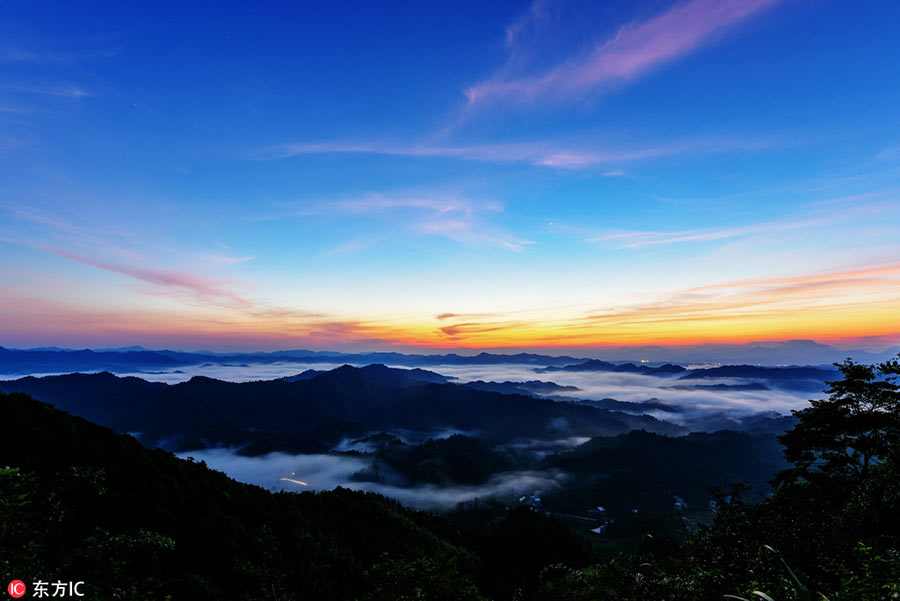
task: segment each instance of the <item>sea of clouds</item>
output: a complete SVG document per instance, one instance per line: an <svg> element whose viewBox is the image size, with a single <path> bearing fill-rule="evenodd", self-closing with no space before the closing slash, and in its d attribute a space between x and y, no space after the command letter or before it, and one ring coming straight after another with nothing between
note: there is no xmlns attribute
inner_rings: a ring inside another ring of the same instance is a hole
<svg viewBox="0 0 900 601"><path fill-rule="evenodd" d="M235 449L208 449L181 454L200 460L240 481L255 484L271 490L330 490L338 486L382 494L413 507L428 509L448 508L464 501L487 496L510 498L551 490L565 483L566 475L556 472L523 471L500 473L480 486L442 486L430 485L400 486L396 483L359 482L352 475L372 467L373 455L327 454L291 455L277 452L255 457L240 456ZM656 411L651 413L658 418L680 423L718 413L739 416L772 411L784 414L808 404L809 393L784 390L685 390L671 389L680 382L676 378L605 372L552 372L537 374L533 366L511 364L507 365L450 365L425 367L430 370L463 382L478 380L491 381L525 381L538 379L576 387L578 391L558 393L557 398L597 400L607 398L637 402L653 399L679 407L678 412ZM233 365L210 364L187 367L177 371L132 374L149 380L176 383L197 375L238 382L279 378L312 369L323 371L335 368L338 364L284 362L268 364ZM510 451L531 452L538 456L574 447L587 440L562 436L552 440L523 440L510 444ZM442 438L458 433L473 435L478 433L447 430L428 432L392 432L406 442L416 445L428 438ZM345 440L334 451L372 452L375 448L367 442ZM742 384L748 381L739 379L702 380L702 384Z"/></svg>
<svg viewBox="0 0 900 601"><path fill-rule="evenodd" d="M578 387L578 391L561 392L554 396L562 398L597 400L612 398L622 401L638 402L653 399L686 407L712 411L733 411L746 414L767 411L785 414L805 406L811 397L821 396L804 392L775 389L755 391L751 390L678 390L670 387L680 384L740 384L748 382L743 379L706 379L701 381L681 382L676 378L609 372L559 372L536 373L534 366L518 364L501 364L497 365L450 365L428 366L423 368L455 378L457 382L478 381L517 381L542 380ZM339 363L314 363L283 362L267 364L208 364L183 367L177 370L124 374L172 384L185 381L196 375L236 382L273 379L297 374L309 369L324 371L340 367ZM678 417L666 412L654 416L671 421L678 421Z"/></svg>

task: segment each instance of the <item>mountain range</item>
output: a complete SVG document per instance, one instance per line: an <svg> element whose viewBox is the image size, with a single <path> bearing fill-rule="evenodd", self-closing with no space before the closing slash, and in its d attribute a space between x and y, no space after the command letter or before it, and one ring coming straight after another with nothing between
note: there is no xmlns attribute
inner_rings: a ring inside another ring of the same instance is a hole
<svg viewBox="0 0 900 601"><path fill-rule="evenodd" d="M293 381L286 379L237 383L197 376L178 384L152 383L136 377L119 377L109 373L60 375L0 381L2 392L23 392L60 409L122 432L134 433L144 444L182 451L213 447L238 447L249 456L277 450L287 452L323 452L335 447L340 441L380 431L410 430L418 432L454 431L471 432L490 441L508 441L518 438L545 438L607 436L640 429L666 434L683 434L684 428L644 415L635 415L519 394L507 394L439 381L442 376L423 370L405 370L376 365L359 368L348 365Z"/></svg>
<svg viewBox="0 0 900 601"><path fill-rule="evenodd" d="M621 371L662 374L666 363L684 365L700 364L799 365L829 365L849 357L862 362L886 361L900 353L900 346L875 353L862 350L846 350L806 340L772 343L751 343L743 345L706 345L687 347L626 347L581 349L592 357L530 353L499 353L483 352L471 355L457 354L407 354L395 352L372 352L346 353L333 351L287 350L270 352L222 353L207 351L150 350L135 346L96 350L85 349L73 350L56 347L45 347L25 350L0 347L0 374L62 373L76 371L138 372L208 364L220 365L265 364L289 362L365 365L379 363L398 366L479 365L517 364L534 366L540 368L573 366L593 360L614 365L635 362L648 362Z"/></svg>

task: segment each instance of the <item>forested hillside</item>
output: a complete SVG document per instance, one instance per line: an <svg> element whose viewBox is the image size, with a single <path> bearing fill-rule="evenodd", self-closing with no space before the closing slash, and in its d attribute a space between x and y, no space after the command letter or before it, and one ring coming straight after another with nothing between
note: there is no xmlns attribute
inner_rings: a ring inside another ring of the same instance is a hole
<svg viewBox="0 0 900 601"><path fill-rule="evenodd" d="M830 396L795 414L799 423L780 438L790 465L776 477L774 494L757 503L749 503L742 484L714 494L716 516L710 525L690 520L678 510L624 523L638 534L634 548L604 544L603 538L572 527L564 515L525 505L508 507L489 501L464 504L442 517L409 510L380 496L341 489L322 493L275 493L234 481L196 461L183 460L19 394L0 395L0 467L0 571L25 582L52 579L86 581L92 599L597 599L683 599L760 598L841 601L893 599L900 595L900 480L900 398L898 361L868 367L848 361L840 366L844 379L831 383ZM578 474L613 465L628 477L604 482L612 498L634 485L635 477L677 478L685 460L721 452L722 443L734 446L734 456L716 456L710 478L730 480L729 470L764 448L740 449L757 439L738 433L694 435L678 442L644 432L615 439L598 439L571 452L547 457L546 464ZM420 470L426 462L440 458L452 470L466 470L467 460L495 452L477 441L459 439L407 449L392 459L399 469Z"/></svg>

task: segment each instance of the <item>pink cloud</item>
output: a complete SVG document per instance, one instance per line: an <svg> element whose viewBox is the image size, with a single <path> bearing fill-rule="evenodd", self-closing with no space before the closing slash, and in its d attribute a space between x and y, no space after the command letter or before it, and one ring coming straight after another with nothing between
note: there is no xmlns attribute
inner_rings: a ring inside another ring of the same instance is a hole
<svg viewBox="0 0 900 601"><path fill-rule="evenodd" d="M837 283L845 283L850 286L856 285L860 282L896 282L900 275L900 264L888 264L871 267L863 267L815 274L790 278L762 280L747 280L722 284L699 287L690 290L691 293L734 288L780 288L787 289L813 285L831 285Z"/></svg>
<svg viewBox="0 0 900 601"><path fill-rule="evenodd" d="M223 302L236 308L247 310L254 308L253 303L228 290L222 282L176 271L130 265L108 263L91 259L63 249L55 248L48 248L47 250L61 257L86 265L126 276L167 289L173 289L192 294L202 299Z"/></svg>
<svg viewBox="0 0 900 601"><path fill-rule="evenodd" d="M673 7L656 17L623 27L612 39L600 44L585 56L573 58L541 74L523 78L507 78L499 74L464 91L471 106L506 100L522 103L545 99L560 101L579 97L591 91L603 90L614 84L631 80L696 49L723 30L757 14L780 0L689 0Z"/></svg>

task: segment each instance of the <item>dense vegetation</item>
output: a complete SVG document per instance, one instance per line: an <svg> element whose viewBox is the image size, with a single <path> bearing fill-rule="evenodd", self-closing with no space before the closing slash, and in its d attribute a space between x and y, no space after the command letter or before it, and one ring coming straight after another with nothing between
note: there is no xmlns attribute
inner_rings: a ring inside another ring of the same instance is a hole
<svg viewBox="0 0 900 601"><path fill-rule="evenodd" d="M459 434L414 445L405 443L395 436L383 433L355 441L372 447L372 466L357 473L354 480L388 483L403 486L427 483L446 486L482 484L499 475L510 476L509 472L524 471L531 475L542 475L555 483L553 476L559 476L559 484L542 491L542 508L555 512L578 514L598 505L606 506L610 516L622 517L638 507L655 512L671 513L674 496L682 497L692 509L706 511L710 497L709 486L727 487L736 482L746 482L757 498L771 492L768 482L777 471L788 466L783 458L783 448L772 433L753 434L733 431L700 432L678 437L670 437L635 429L628 434L593 438L571 450L562 450L551 441L534 441L502 445ZM522 489L520 494L532 493L532 489Z"/></svg>
<svg viewBox="0 0 900 601"><path fill-rule="evenodd" d="M745 503L740 485L729 496L718 494L718 512L712 526L701 526L679 547L667 548L648 536L646 546L637 554L579 570L560 565L547 569L537 599L715 599L727 594L759 599L820 599L856 601L900 598L900 447L900 364L895 360L871 367L847 361L838 366L844 379L829 383L829 399L813 401L809 408L794 413L800 423L781 437L786 457L794 466L778 474L775 493L758 504Z"/></svg>
<svg viewBox="0 0 900 601"><path fill-rule="evenodd" d="M847 362L839 366L845 378L831 384L830 396L797 413L798 424L780 438L791 466L779 473L772 496L750 504L741 486L716 494L717 510L713 524L687 522L677 515L633 521L640 543L632 550L606 548L560 520L523 505L510 509L489 502L469 503L443 518L404 508L382 497L339 489L328 493L278 494L235 482L197 462L183 460L18 394L0 396L0 572L24 580L85 580L93 599L611 599L720 599L725 595L778 599L876 600L900 597L900 481L900 392L896 383L900 366L896 360L873 367ZM682 468L671 449L684 444L700 458L714 441L734 448L735 457L719 456L721 474L710 473L710 482L729 480L734 461L772 450L752 447L754 438L729 432L702 436L680 442L636 432L615 442L598 440L577 451L547 458L548 464L577 473L590 472L595 461L618 466L622 480L605 495L633 486L637 471L658 477ZM460 466L490 449L462 439L407 452L411 467L445 456L456 456Z"/></svg>
<svg viewBox="0 0 900 601"><path fill-rule="evenodd" d="M495 474L512 468L514 463L512 458L496 449L494 445L481 439L457 434L443 439L430 439L420 445L409 445L392 436L384 435L386 439L378 446L371 468L355 475L357 480L384 481L389 477L395 480L399 477L402 484L423 483L442 485L460 484L465 485L482 484Z"/></svg>
<svg viewBox="0 0 900 601"><path fill-rule="evenodd" d="M695 433L682 437L672 438L642 431L635 431L615 437L595 438L571 451L547 457L543 462L544 468L556 468L570 475L574 483L558 494L547 498L561 511L575 513L593 505L603 505L613 515L622 515L637 507L657 511L672 510L675 495L683 498L689 507L707 509L710 486L728 487L735 482L746 481L757 494L769 492L768 479L784 465L781 447L773 437L726 431L711 433Z"/></svg>

